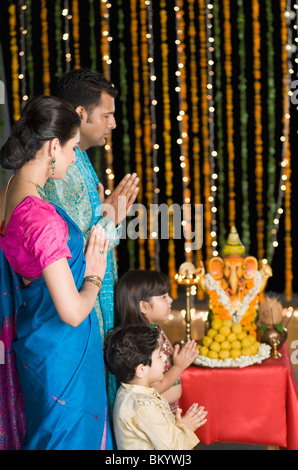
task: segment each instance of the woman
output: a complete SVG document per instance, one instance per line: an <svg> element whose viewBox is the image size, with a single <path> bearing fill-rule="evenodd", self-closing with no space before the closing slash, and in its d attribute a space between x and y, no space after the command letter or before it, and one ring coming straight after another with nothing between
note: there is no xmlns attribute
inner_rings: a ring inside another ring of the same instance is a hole
<svg viewBox="0 0 298 470"><path fill-rule="evenodd" d="M0 245L10 268L2 255L2 262L11 273L10 296L22 303L17 309L16 324L17 335L13 344L22 391L25 399L26 433L23 443L23 449L95 450L112 448L110 427L108 420L102 349L98 321L93 307L101 286L106 267L108 244L102 228L92 229L85 251L82 233L62 209L43 200L43 186L49 177L56 179L64 178L68 168L75 159L75 150L80 138L80 119L72 106L55 97L43 96L32 99L25 108L10 137L1 150L0 163L5 168L15 170L14 174L6 186L0 193L0 208L1 228ZM18 275L20 282L18 290L14 284L14 272Z"/></svg>

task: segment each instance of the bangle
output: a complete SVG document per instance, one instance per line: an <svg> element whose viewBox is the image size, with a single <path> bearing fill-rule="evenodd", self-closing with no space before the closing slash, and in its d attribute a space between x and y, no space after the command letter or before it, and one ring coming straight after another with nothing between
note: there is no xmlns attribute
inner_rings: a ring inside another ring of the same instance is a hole
<svg viewBox="0 0 298 470"><path fill-rule="evenodd" d="M93 283L95 285L98 287L100 293L102 286L102 280L99 276L93 275L91 275L89 276L84 277L84 281Z"/></svg>

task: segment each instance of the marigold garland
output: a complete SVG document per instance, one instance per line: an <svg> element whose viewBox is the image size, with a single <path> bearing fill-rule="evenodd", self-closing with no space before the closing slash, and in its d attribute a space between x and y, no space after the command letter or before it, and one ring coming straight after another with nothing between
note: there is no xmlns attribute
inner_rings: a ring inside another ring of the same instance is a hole
<svg viewBox="0 0 298 470"><path fill-rule="evenodd" d="M150 87L149 83L150 79L148 57L149 57L148 42L148 36L154 32L152 31L148 31L147 23L148 23L146 3L140 3L140 42L141 64L142 83L143 95L143 130L144 162L146 178L145 191L146 203L149 210L147 220L147 230L148 236L147 240L149 259L149 265L151 270L155 270L155 241L150 230L152 226L152 220L154 217L153 211L151 209L153 202L153 179L152 175L153 171L152 158L151 124L150 103Z"/></svg>
<svg viewBox="0 0 298 470"><path fill-rule="evenodd" d="M136 0L130 0L131 20L130 24L131 36L131 43L133 86L133 98L134 120L135 143L134 154L136 165L136 172L140 178L139 189L137 199L140 204L142 204L143 198L143 176L142 151L141 105L140 82L139 68L140 64L139 59L140 55L138 45L138 38L139 24L137 12L137 4ZM141 212L139 213L140 225L140 235L138 241L138 264L140 269L146 269L145 244L145 235L143 232L145 214Z"/></svg>
<svg viewBox="0 0 298 470"><path fill-rule="evenodd" d="M223 118L224 120L224 103L222 87L223 77L221 61L222 57L222 34L223 34L221 26L221 6L218 1L214 1L213 8L214 42L216 46L214 51L215 57L215 103L216 133L217 151L218 155L217 160L218 173L217 194L217 198L219 207L224 207L225 195L225 175L224 152L224 144L225 140ZM219 210L217 214L218 220L218 238L220 246L224 246L226 239L225 210Z"/></svg>
<svg viewBox="0 0 298 470"><path fill-rule="evenodd" d="M208 262L212 256L212 239L211 235L212 227L212 223L210 199L211 194L210 183L210 171L209 146L209 116L207 92L208 77L207 72L207 47L210 47L211 43L207 44L205 9L205 0L198 0L199 12L198 16L199 26L200 51L201 95L201 125L203 157L204 192L204 220L205 238L204 238L206 254L206 262Z"/></svg>
<svg viewBox="0 0 298 470"><path fill-rule="evenodd" d="M183 7L183 2L179 0L176 3L176 27L177 59L178 67L176 73L178 86L179 110L179 116L177 116L179 127L179 137L178 142L180 149L180 165L182 172L183 204L191 204L191 192L189 187L190 183L189 152L189 137L188 114L187 83L185 44L185 25ZM187 224L183 227L185 239L185 248L184 252L186 261L192 262L193 254L190 245L191 241L190 237L191 229L191 217L186 218L190 220L185 220L186 216L184 216L184 223ZM195 102L191 104L195 106L198 98L196 95Z"/></svg>
<svg viewBox="0 0 298 470"><path fill-rule="evenodd" d="M10 4L8 8L9 16L9 26L10 40L11 62L12 94L13 116L13 120L16 121L19 119L21 110L20 102L19 87L19 77L18 79L19 72L18 51L16 21L16 7L14 4Z"/></svg>
<svg viewBox="0 0 298 470"><path fill-rule="evenodd" d="M250 237L249 210L249 202L248 193L249 189L248 178L248 150L247 145L248 141L247 134L247 123L248 119L247 102L246 58L245 23L246 25L244 10L244 0L238 0L237 28L239 45L238 49L239 61L239 83L238 87L239 91L240 121L240 133L241 139L240 144L242 179L241 178L242 200L242 209L241 214L242 218L241 223L242 232L241 239L248 252L250 248Z"/></svg>
<svg viewBox="0 0 298 470"><path fill-rule="evenodd" d="M171 148L171 119L170 115L171 111L170 101L169 84L168 59L169 51L167 33L167 18L166 1L162 0L160 2L161 44L162 70L162 81L163 103L163 134L165 158L165 168L166 190L167 203L169 208L173 203L172 197L173 195L173 174ZM171 281L171 294L173 298L177 298L177 285L175 281L176 268L175 251L175 246L173 238L173 214L169 212L169 233L168 256L168 274Z"/></svg>
<svg viewBox="0 0 298 470"><path fill-rule="evenodd" d="M80 64L80 43L79 22L79 0L72 0L72 33L73 37L74 59L74 69L78 69L81 67Z"/></svg>
<svg viewBox="0 0 298 470"><path fill-rule="evenodd" d="M235 200L236 196L235 191L235 180L234 167L235 153L233 137L234 133L233 99L232 76L232 60L231 23L230 0L223 0L223 11L224 19L223 23L224 37L224 50L225 54L224 61L224 68L226 76L226 106L227 144L228 168L228 183L229 187L228 202L229 210L228 214L229 226L235 226L236 218L236 204Z"/></svg>
<svg viewBox="0 0 298 470"><path fill-rule="evenodd" d="M195 0L188 0L189 18L189 27L188 31L189 41L190 63L190 83L191 103L190 103L192 115L191 123L192 143L193 176L193 200L195 207L196 207L202 203L201 196L200 171L200 153L201 149L199 135L200 126L199 105L198 72L196 50L197 49L196 42L196 21ZM203 218L201 214L195 213L194 218L194 222L195 230L202 227L203 232ZM198 267L203 258L202 249L195 249L194 255L195 259L195 263ZM203 299L204 295L202 289L198 288L197 294L199 299Z"/></svg>
<svg viewBox="0 0 298 470"><path fill-rule="evenodd" d="M264 257L264 230L263 207L263 180L264 176L263 161L262 119L261 81L261 62L260 58L261 38L261 30L259 18L259 0L254 0L252 3L252 19L253 41L253 66L254 88L254 110L255 142L255 168L256 190L256 201L257 223L257 256L260 262Z"/></svg>
<svg viewBox="0 0 298 470"><path fill-rule="evenodd" d="M282 122L284 127L283 138L284 136L283 146L284 160L286 164L284 171L284 175L285 179L283 183L286 187L284 194L284 220L285 234L284 239L285 261L285 297L288 302L292 299L292 280L293 276L292 265L292 242L291 231L292 227L291 214L291 162L290 139L289 131L290 127L289 109L289 84L288 57L286 47L288 40L288 29L285 14L287 8L287 4L286 0L281 0L281 40L282 46L281 50L283 89L284 109Z"/></svg>
<svg viewBox="0 0 298 470"><path fill-rule="evenodd" d="M155 88L155 80L149 80L149 91L151 103L150 106L151 128L151 144L152 148L151 151L152 155L151 162L153 170L152 177L152 202L158 206L159 199L158 176L159 172L158 164L158 152L159 146L157 142L157 133L156 129L157 127L156 110L157 104ZM153 10L151 1L147 0L145 3L147 8L147 13L148 31L147 35L148 41L148 53L149 73L150 77L155 77L154 50L155 43L153 23ZM155 269L159 271L160 269L160 246L158 234L154 234L154 237L151 235L154 240L154 261ZM152 223L155 223L154 214L152 218L151 211L149 216L153 219ZM154 171L157 167L158 171Z"/></svg>
<svg viewBox="0 0 298 470"><path fill-rule="evenodd" d="M51 78L50 74L49 53L48 28L47 13L48 15L46 0L41 0L41 11L40 15L41 21L41 47L42 51L43 69L42 79L43 81L43 93L46 95L50 95L50 86Z"/></svg>

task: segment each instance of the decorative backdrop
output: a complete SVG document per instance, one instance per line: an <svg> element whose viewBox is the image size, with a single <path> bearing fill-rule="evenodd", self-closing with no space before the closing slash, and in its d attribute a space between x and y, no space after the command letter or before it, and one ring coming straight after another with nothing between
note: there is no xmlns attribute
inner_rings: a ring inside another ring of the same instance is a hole
<svg viewBox="0 0 298 470"><path fill-rule="evenodd" d="M287 300L291 300L293 292L298 292L297 257L297 184L297 123L298 58L298 2L293 0L41 0L1 0L1 42L3 59L0 70L0 79L4 83L11 124L17 120L26 101L37 94L51 94L58 78L71 68L92 67L102 71L119 89L116 107L117 128L104 149L93 149L89 153L108 194L126 173L136 171L141 179L138 202L146 207L149 215L147 224L144 211L138 213L140 237L123 239L117 251L120 274L130 268L159 269L169 274L172 281L182 261L191 261L196 265L217 255L225 243L230 227L235 225L248 253L273 266L273 276L268 285L269 290L285 294ZM150 223L152 204L192 205L192 221L182 220L184 238L175 239L173 212L169 213L169 238L161 238L160 227L154 232ZM189 234L203 223L203 244L201 249L191 249ZM0 105L0 144L5 139L4 105ZM203 203L203 219L193 208ZM8 175L2 172L2 184ZM177 295L174 281L172 295Z"/></svg>

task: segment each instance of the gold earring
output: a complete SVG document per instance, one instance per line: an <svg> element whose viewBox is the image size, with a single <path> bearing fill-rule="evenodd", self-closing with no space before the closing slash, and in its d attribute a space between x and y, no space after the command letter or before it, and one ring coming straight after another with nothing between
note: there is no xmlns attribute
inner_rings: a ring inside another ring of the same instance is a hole
<svg viewBox="0 0 298 470"><path fill-rule="evenodd" d="M54 156L51 162L52 177L53 175L54 177L55 167L56 160Z"/></svg>

